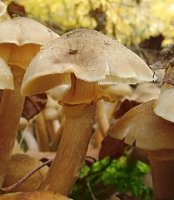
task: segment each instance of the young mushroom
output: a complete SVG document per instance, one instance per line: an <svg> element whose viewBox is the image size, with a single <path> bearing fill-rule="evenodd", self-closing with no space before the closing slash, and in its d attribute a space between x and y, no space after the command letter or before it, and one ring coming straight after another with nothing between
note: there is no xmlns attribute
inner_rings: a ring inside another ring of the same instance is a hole
<svg viewBox="0 0 174 200"><path fill-rule="evenodd" d="M137 106L128 111L125 115L123 115L117 123L110 128L110 136L120 140L124 139L125 143L130 144L128 145L133 145L146 151L149 159L152 172L152 176L155 199L162 200L162 199L173 200L174 198L173 186L174 184L174 147L173 143L174 139L173 129L174 131L174 123L169 122L154 114L153 109L154 104L155 100L148 102Z"/></svg>
<svg viewBox="0 0 174 200"><path fill-rule="evenodd" d="M3 200L42 200L40 199L45 200L70 200L70 198L57 194L53 193L54 192L44 191L34 191L32 192L23 192L11 193L0 195L0 199Z"/></svg>
<svg viewBox="0 0 174 200"><path fill-rule="evenodd" d="M21 91L23 95L28 95L40 93L65 82L71 79L71 86L60 102L63 105L66 119L62 136L56 156L51 166L46 179L40 188L56 192L67 195L71 192L72 186L77 178L81 167L85 159L86 152L90 138L91 137L96 107L96 102L101 99L110 100L109 96L105 93L104 93L100 87L101 84L116 84L121 82L126 83L135 83L145 81L152 81L153 74L144 61L121 44L109 37L93 30L81 29L77 29L63 35L59 38L41 48L41 50L29 65L24 78Z"/></svg>
<svg viewBox="0 0 174 200"><path fill-rule="evenodd" d="M25 71L29 63L39 50L42 45L58 37L58 35L46 27L33 20L22 17L17 17L0 23L0 56L5 60L7 64L11 66L12 71L14 80L14 90L4 90L1 101L0 108L0 158L1 156L0 165L0 187L1 187L6 169L6 165L10 157L13 146L15 139L17 130L23 107L24 101L24 97L20 95L20 90L23 77Z"/></svg>

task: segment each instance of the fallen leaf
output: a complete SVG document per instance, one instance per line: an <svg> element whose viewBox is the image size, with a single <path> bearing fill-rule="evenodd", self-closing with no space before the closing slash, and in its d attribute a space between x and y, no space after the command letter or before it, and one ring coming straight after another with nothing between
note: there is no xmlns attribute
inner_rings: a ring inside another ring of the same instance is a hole
<svg viewBox="0 0 174 200"><path fill-rule="evenodd" d="M27 96L25 99L24 108L23 107L22 117L27 118L25 119L29 120L35 116L35 115L39 113L45 108L47 101L47 95L44 93L40 94L39 94L31 96Z"/></svg>
<svg viewBox="0 0 174 200"><path fill-rule="evenodd" d="M108 135L103 139L101 147L99 154L99 159L103 159L105 157L109 156L113 158L119 158L123 153L125 145L126 145L123 140L118 140L114 138L113 138L109 135Z"/></svg>

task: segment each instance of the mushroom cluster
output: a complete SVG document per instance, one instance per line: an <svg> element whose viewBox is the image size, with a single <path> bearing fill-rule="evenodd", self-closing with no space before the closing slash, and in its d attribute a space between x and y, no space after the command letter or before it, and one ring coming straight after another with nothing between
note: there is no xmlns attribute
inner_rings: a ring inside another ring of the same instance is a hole
<svg viewBox="0 0 174 200"><path fill-rule="evenodd" d="M97 120L104 137L108 130L110 131L110 118L116 106L127 96L132 94L132 90L129 84L138 84L144 82L152 82L154 78L153 73L144 61L134 53L116 40L97 31L86 29L77 29L66 33L60 36L44 26L33 20L23 17L15 17L11 19L0 23L0 90L3 90L0 103L0 183L1 191L5 191L2 187L10 187L11 184L18 184L11 192L20 192L9 194L1 195L0 199L69 199L54 193L69 196L73 185L78 177L80 169L84 163L87 151L91 138L94 133L94 124ZM55 157L52 162L50 168L46 167L35 174L32 178L18 186L23 176L31 170L37 166L39 162L25 154L18 154L11 156L18 130L25 130L33 137L33 141L37 142L37 150L46 151L57 150ZM47 93L48 97L48 102L46 108L33 119L21 126L20 122L24 105L25 96L36 95L36 94ZM60 122L59 129L54 126L53 121ZM34 135L29 129L31 123L35 130ZM14 169L14 165L24 170ZM101 119L105 117L106 123ZM32 163L30 168L29 160ZM57 99L55 102L53 98Z"/></svg>
<svg viewBox="0 0 174 200"><path fill-rule="evenodd" d="M58 35L46 27L39 23L33 20L23 17L15 17L15 18L1 22L0 25L0 56L4 61L0 60L0 70L1 84L0 89L3 89L0 105L0 158L1 156L0 165L0 187L3 184L5 175L7 171L7 165L10 159L15 141L21 116L24 103L24 97L20 93L21 85L25 71L29 63L39 50L41 45L45 44L55 38L59 37Z"/></svg>
<svg viewBox="0 0 174 200"><path fill-rule="evenodd" d="M43 46L38 54L33 59L26 71L23 81L21 91L23 95L31 95L43 92L61 84L69 83L71 84L70 88L59 102L63 107L65 115L65 122L61 140L58 148L56 156L49 170L48 175L41 187L41 189L54 191L66 195L70 193L73 185L78 176L80 169L84 162L87 149L92 133L97 101L101 99L108 101L112 101L111 96L103 90L101 86L105 85L123 83L136 84L136 83L152 81L153 79L153 74L152 72L143 60L120 43L113 39L94 30L78 29L64 34L57 39Z"/></svg>
<svg viewBox="0 0 174 200"><path fill-rule="evenodd" d="M134 145L139 148L145 150L148 156L150 163L152 172L153 186L156 199L165 199L170 200L174 199L173 187L174 179L173 167L174 157L173 151L174 147L173 145L174 135L173 133L174 125L173 123L163 119L160 117L154 114L153 109L154 104L156 100L152 100L143 104L141 104L133 108L120 118L120 120L110 128L109 133L112 137L122 140L123 138L125 142L130 145Z"/></svg>

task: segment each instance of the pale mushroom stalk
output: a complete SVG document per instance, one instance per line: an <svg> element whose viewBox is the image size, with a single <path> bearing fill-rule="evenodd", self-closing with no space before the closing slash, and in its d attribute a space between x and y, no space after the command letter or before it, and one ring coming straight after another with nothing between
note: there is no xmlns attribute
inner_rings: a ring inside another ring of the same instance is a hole
<svg viewBox="0 0 174 200"><path fill-rule="evenodd" d="M62 136L55 159L52 164L45 182L41 187L41 189L45 189L67 195L71 192L72 187L74 183L78 177L79 171L84 163L85 158L87 149L92 133L92 127L94 119L95 113L95 105L89 105L83 104L85 105L66 106L64 107L66 114L66 120Z"/></svg>
<svg viewBox="0 0 174 200"><path fill-rule="evenodd" d="M23 73L24 75L24 70L17 67L14 71L12 67L12 69L14 77L14 80L15 90L4 90L2 98L0 105L0 147L1 145L0 152L0 156L1 160L0 165L0 186L2 186L5 174L7 163L9 160L12 152L13 146L15 142L16 134L18 127L19 122L23 107L24 101L24 97L20 95L20 90L22 81Z"/></svg>
<svg viewBox="0 0 174 200"><path fill-rule="evenodd" d="M49 137L50 137L51 142L52 142L56 141L58 136L54 129L53 121L49 120L45 120L46 126L46 128L48 132Z"/></svg>
<svg viewBox="0 0 174 200"><path fill-rule="evenodd" d="M78 79L73 75L71 75L72 81L72 85L70 90L63 99L62 102L64 105L64 110L66 118L62 135L58 148L58 150L54 161L49 170L48 175L44 183L42 184L41 189L57 192L66 195L68 195L71 191L74 183L78 177L79 171L84 163L88 145L92 134L92 129L94 121L95 113L96 109L96 105L95 100L99 97L100 89L96 83L87 83Z"/></svg>
<svg viewBox="0 0 174 200"><path fill-rule="evenodd" d="M105 137L106 133L110 126L110 118L114 109L119 103L120 102L115 100L115 102L111 104L111 102L109 106L105 105L106 102L102 100L100 100L97 104L97 119L98 119L97 121L102 134L103 138Z"/></svg>
<svg viewBox="0 0 174 200"><path fill-rule="evenodd" d="M56 151L61 137L61 135L62 129L60 124L60 128L56 131L55 132L53 121L49 120L45 120L46 126L47 131L50 139L50 144L51 142L50 146L50 150L52 151Z"/></svg>
<svg viewBox="0 0 174 200"><path fill-rule="evenodd" d="M49 151L49 141L46 127L45 122L43 115L43 113L42 112L38 114L35 120L35 128L36 136L38 143L40 152L41 151Z"/></svg>

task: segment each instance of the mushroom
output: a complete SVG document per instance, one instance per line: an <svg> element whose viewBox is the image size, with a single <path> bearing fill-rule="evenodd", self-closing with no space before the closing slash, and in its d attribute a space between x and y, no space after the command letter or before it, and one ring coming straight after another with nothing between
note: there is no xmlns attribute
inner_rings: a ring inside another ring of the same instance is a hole
<svg viewBox="0 0 174 200"><path fill-rule="evenodd" d="M145 62L136 55L121 44L109 37L93 30L82 29L79 29L66 33L59 38L41 48L41 50L32 61L29 66L24 77L21 91L23 95L28 95L40 93L64 82L71 79L71 88L65 93L63 98L60 102L63 106L66 118L61 139L56 156L51 166L46 179L44 183L42 184L41 189L53 191L66 195L70 193L72 186L77 178L81 167L85 159L86 152L90 138L91 137L96 107L96 102L101 99L110 100L109 96L101 90L100 85L118 83L135 83L145 81L152 81L153 73L145 63Z"/></svg>
<svg viewBox="0 0 174 200"><path fill-rule="evenodd" d="M103 90L109 94L114 101L115 102L107 102L101 99L101 100L97 102L97 121L100 129L103 136L105 136L108 129L109 129L111 117L116 108L118 107L120 103L124 98L129 97L131 96L132 92L131 86L130 86L127 84L119 84L115 85L106 85L102 87Z"/></svg>
<svg viewBox="0 0 174 200"><path fill-rule="evenodd" d="M165 74L163 82L165 82L164 83L161 88L161 92L155 104L154 109L155 114L156 114L161 117L171 122L174 122L174 110L173 106L174 94L174 74L174 67L171 65L167 70Z"/></svg>
<svg viewBox="0 0 174 200"><path fill-rule="evenodd" d="M42 45L58 37L58 35L49 29L35 21L24 17L17 17L0 23L0 55L6 62L10 66L13 73L14 83L14 91L8 90L4 90L0 106L0 158L1 156L0 165L0 187L1 187L6 169L6 165L9 159L11 154L11 150L13 147L19 122L21 115L23 107L24 97L20 95L20 89L24 73L29 63L39 50Z"/></svg>
<svg viewBox="0 0 174 200"><path fill-rule="evenodd" d="M13 76L12 72L10 68L1 57L0 60L0 90L8 89L9 90L13 90L14 88Z"/></svg>
<svg viewBox="0 0 174 200"><path fill-rule="evenodd" d="M42 164L40 161L26 154L22 153L20 153L12 155L7 167L7 172L3 183L3 187L8 187L14 184L21 179L35 168ZM39 170L35 173L29 178L21 184L12 189L11 188L11 192L17 192L21 191L25 192L28 191L32 191L37 190L40 185L46 176L48 170L48 166L45 166Z"/></svg>
<svg viewBox="0 0 174 200"><path fill-rule="evenodd" d="M47 191L34 191L32 192L21 192L6 194L0 195L0 199L3 200L41 200L39 199L46 200L70 200L70 198L57 194Z"/></svg>
<svg viewBox="0 0 174 200"><path fill-rule="evenodd" d="M53 98L52 99L52 95L46 95L48 96L48 100L46 106L46 107L43 112L43 114L46 126L46 129L49 136L50 142L50 148L52 151L57 150L57 147L61 137L61 132L63 125L63 118L62 106L56 102L58 101ZM58 100L60 96L63 97L62 88L60 88L60 93L59 93L58 89L59 89L58 87L54 88L56 89L55 94L54 92L53 96L58 98ZM65 91L64 88L63 90ZM50 91L53 92L55 91Z"/></svg>
<svg viewBox="0 0 174 200"><path fill-rule="evenodd" d="M132 98L132 99L137 101L138 102L144 103L148 101L150 101L154 99L157 99L160 93L160 88L153 83L142 83L138 85L137 86L133 93Z"/></svg>
<svg viewBox="0 0 174 200"><path fill-rule="evenodd" d="M154 114L153 107L155 100L139 105L133 108L120 118L120 120L111 127L109 132L110 136L120 140L124 139L125 143L130 144L128 145L133 145L146 151L149 159L152 172L153 187L156 199L161 199L174 200L173 184L174 186L174 147L173 143L174 139L173 129L174 131L174 123L169 122Z"/></svg>
<svg viewBox="0 0 174 200"><path fill-rule="evenodd" d="M34 127L37 140L37 141L39 148L40 151L49 151L49 140L46 127L45 122L44 115L43 117L43 112L39 113L36 117L34 121Z"/></svg>
<svg viewBox="0 0 174 200"><path fill-rule="evenodd" d="M156 114L166 120L171 121L169 122L174 122L174 108L173 104L174 98L174 90L173 85L172 87L162 91L160 95L159 94L159 98L156 101L154 108L154 110L155 114Z"/></svg>

